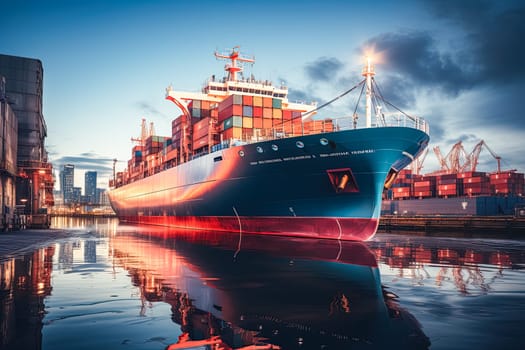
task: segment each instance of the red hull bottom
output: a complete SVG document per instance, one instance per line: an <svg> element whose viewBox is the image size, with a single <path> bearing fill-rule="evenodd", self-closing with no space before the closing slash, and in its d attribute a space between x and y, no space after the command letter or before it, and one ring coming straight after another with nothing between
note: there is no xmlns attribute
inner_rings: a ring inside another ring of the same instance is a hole
<svg viewBox="0 0 525 350"><path fill-rule="evenodd" d="M238 232L256 234L333 239L359 241L365 241L373 237L378 227L378 219L348 218L302 217L206 217L189 216L184 217L162 216L123 216L119 218L122 222L201 230L209 230L231 232Z"/></svg>

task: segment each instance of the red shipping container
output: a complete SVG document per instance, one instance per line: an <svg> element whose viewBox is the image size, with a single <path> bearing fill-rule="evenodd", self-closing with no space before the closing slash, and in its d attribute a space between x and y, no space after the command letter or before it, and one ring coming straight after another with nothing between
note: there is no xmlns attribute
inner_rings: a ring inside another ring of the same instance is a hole
<svg viewBox="0 0 525 350"><path fill-rule="evenodd" d="M292 111L287 109L283 109L282 112L283 121L284 120L291 120L292 118Z"/></svg>
<svg viewBox="0 0 525 350"><path fill-rule="evenodd" d="M253 132L253 128L242 128L242 139L244 140L248 140L252 139L254 133Z"/></svg>
<svg viewBox="0 0 525 350"><path fill-rule="evenodd" d="M253 104L253 96L249 95L243 95L242 100L242 104L248 106L254 105Z"/></svg>
<svg viewBox="0 0 525 350"><path fill-rule="evenodd" d="M231 105L218 113L218 121L221 122L233 116L241 116L242 114L242 106L240 105Z"/></svg>
<svg viewBox="0 0 525 350"><path fill-rule="evenodd" d="M263 115L263 108L261 107L255 107L254 105L253 110L253 117L262 117Z"/></svg>
<svg viewBox="0 0 525 350"><path fill-rule="evenodd" d="M193 145L193 149L196 150L209 145L210 139L207 134L205 136L198 139L194 140Z"/></svg>
<svg viewBox="0 0 525 350"><path fill-rule="evenodd" d="M484 172L473 172L472 171L468 172L458 173L457 176L459 178L464 178L481 177L486 177L486 173Z"/></svg>
<svg viewBox="0 0 525 350"><path fill-rule="evenodd" d="M430 197L434 197L434 192L432 191L417 191L413 194L417 197L426 198Z"/></svg>
<svg viewBox="0 0 525 350"><path fill-rule="evenodd" d="M464 184L471 183L489 183L489 178L487 177L464 177L463 180Z"/></svg>

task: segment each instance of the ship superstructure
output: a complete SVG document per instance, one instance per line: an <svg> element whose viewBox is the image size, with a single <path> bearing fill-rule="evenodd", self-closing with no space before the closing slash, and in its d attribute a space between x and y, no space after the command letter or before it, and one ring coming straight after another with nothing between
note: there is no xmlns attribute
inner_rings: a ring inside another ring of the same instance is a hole
<svg viewBox="0 0 525 350"><path fill-rule="evenodd" d="M381 204L381 194L384 187L425 148L428 142L428 127L424 120L403 114L391 124L374 102L378 100L373 86L375 71L369 60L363 71L364 80L332 101L360 88L365 94L366 128L357 128L357 114L342 118L319 118L317 112L331 101L320 106L313 103L289 102L287 87L242 77L242 63L253 63L255 58L241 55L237 47L227 54L215 52L217 58L231 60L225 67L227 75L222 79L209 78L201 92L185 92L166 89L166 98L175 104L183 113L172 121L172 137L148 136L134 148L127 170L117 174L110 196L112 205L121 220L129 222L267 234L278 234L359 240L369 239L376 231Z"/></svg>

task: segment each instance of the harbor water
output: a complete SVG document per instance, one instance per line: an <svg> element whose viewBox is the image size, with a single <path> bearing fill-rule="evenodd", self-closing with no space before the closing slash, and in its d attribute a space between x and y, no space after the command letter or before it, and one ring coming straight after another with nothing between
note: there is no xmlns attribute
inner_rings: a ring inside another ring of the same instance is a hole
<svg viewBox="0 0 525 350"><path fill-rule="evenodd" d="M480 238L440 235L378 233L373 240L364 243L247 235L237 232L230 233L175 231L153 226L121 226L116 219L87 220L55 218L52 226L72 231L67 237L0 260L0 349L212 349L216 348L291 349L525 349L525 341L522 332L525 319L525 241L521 238L499 238L497 232Z"/></svg>

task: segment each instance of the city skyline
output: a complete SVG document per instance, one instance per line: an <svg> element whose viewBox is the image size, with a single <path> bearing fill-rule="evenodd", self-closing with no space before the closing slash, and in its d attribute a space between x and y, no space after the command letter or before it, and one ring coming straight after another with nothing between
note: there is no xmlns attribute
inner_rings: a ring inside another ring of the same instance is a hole
<svg viewBox="0 0 525 350"><path fill-rule="evenodd" d="M525 30L525 8L520 1L406 1L388 2L301 1L229 2L227 7L220 2L201 1L191 2L144 1L127 2L79 1L72 4L62 1L8 1L0 15L0 31L5 34L0 51L6 54L40 59L44 67L44 115L48 128L47 149L55 170L68 163L75 164L79 174L75 182L81 181L84 171L98 171L98 187L107 187L115 157L117 171L122 170L131 155L131 138L139 136L141 119L154 122L158 135L171 136L171 121L181 112L164 97L165 88L171 84L178 90L198 91L203 81L212 75L222 76L224 62L216 61L212 52L239 45L242 52L255 55L256 63L245 71L259 79L288 84L292 98L325 102L359 82L364 51L375 50L377 78L387 99L405 111L425 118L430 123L431 147L439 146L444 154L460 139L468 152L482 139L502 158L502 168L525 171L520 138L524 133L525 124L521 122L520 97L524 87L524 49L518 44ZM480 157L479 170L496 171L496 160L485 150ZM354 101L346 101L325 112L330 116L352 112ZM438 170L438 160L431 153L425 160L423 172Z"/></svg>

